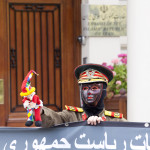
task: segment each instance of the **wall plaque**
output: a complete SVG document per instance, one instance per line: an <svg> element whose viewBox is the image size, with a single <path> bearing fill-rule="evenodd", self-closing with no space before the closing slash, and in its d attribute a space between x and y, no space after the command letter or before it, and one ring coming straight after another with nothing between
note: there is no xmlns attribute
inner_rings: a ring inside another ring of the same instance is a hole
<svg viewBox="0 0 150 150"><path fill-rule="evenodd" d="M127 36L127 29L126 25L127 19L127 6L125 5L94 5L82 4L82 36L107 37L108 37Z"/></svg>
<svg viewBox="0 0 150 150"><path fill-rule="evenodd" d="M0 79L0 104L4 104L4 86L3 79Z"/></svg>

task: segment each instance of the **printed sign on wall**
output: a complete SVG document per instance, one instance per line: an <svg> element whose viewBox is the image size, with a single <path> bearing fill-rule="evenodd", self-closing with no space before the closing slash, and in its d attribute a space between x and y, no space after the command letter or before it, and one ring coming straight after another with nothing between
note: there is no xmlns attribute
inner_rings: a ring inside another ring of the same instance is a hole
<svg viewBox="0 0 150 150"><path fill-rule="evenodd" d="M127 6L125 5L92 5L82 4L82 36L107 37L126 36L127 32L126 21L127 23Z"/></svg>

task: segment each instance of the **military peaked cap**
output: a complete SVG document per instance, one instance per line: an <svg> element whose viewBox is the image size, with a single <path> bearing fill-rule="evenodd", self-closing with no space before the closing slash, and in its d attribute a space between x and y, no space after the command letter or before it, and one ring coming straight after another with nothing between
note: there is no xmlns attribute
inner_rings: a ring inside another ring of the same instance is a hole
<svg viewBox="0 0 150 150"><path fill-rule="evenodd" d="M110 82L113 78L113 72L108 68L104 66L97 64L83 64L85 65L81 65L75 68L74 72L79 84L82 83L100 82L106 82L106 83Z"/></svg>

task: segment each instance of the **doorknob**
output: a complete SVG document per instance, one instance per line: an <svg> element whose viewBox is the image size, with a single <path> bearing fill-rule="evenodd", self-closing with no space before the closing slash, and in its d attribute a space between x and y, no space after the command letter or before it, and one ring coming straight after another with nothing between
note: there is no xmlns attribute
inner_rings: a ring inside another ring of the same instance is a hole
<svg viewBox="0 0 150 150"><path fill-rule="evenodd" d="M84 36L78 36L78 38L77 38L80 44L85 45L86 43L86 37Z"/></svg>

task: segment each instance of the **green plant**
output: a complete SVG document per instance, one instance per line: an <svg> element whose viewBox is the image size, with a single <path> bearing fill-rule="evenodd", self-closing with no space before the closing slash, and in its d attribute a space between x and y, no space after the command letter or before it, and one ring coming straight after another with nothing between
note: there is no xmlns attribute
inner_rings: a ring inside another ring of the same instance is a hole
<svg viewBox="0 0 150 150"><path fill-rule="evenodd" d="M112 81L108 83L107 92L107 98L110 98L114 96L114 95L118 95L119 94L123 95L127 93L127 55L125 54L119 54L117 59L113 59L112 62L113 65L106 66L108 65L105 63L103 63L103 65L108 67L108 68L112 70L114 77Z"/></svg>

